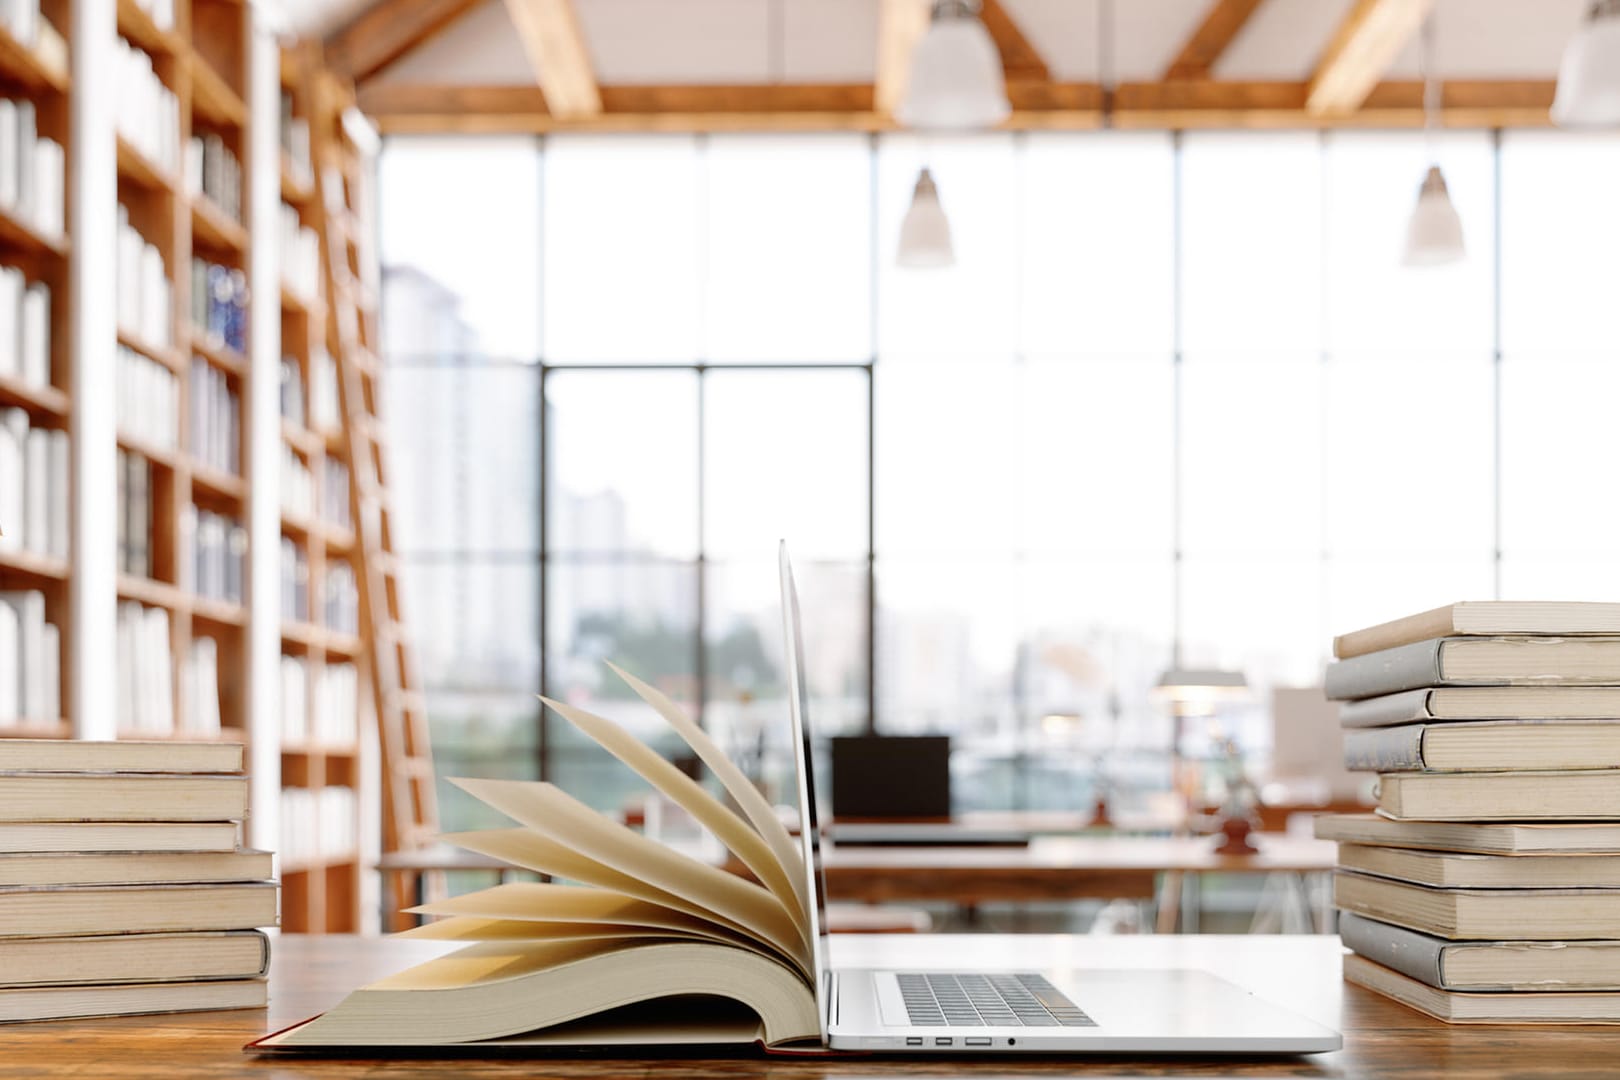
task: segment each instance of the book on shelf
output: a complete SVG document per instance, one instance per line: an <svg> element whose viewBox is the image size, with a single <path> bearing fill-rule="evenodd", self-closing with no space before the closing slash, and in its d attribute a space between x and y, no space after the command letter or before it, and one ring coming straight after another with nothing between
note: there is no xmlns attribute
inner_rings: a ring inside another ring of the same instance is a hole
<svg viewBox="0 0 1620 1080"><path fill-rule="evenodd" d="M1435 1018L1454 1023L1521 1024L1571 1024L1620 1022L1620 994L1596 992L1496 992L1454 991L1437 988L1351 952L1344 957L1344 976L1348 981L1384 995Z"/></svg>
<svg viewBox="0 0 1620 1080"><path fill-rule="evenodd" d="M189 453L215 471L237 475L241 473L241 413L239 397L232 388L227 373L215 367L202 357L193 357L189 377L190 419Z"/></svg>
<svg viewBox="0 0 1620 1080"><path fill-rule="evenodd" d="M128 208L121 203L118 208L117 243L117 321L120 328L148 345L165 348L173 345L173 290L161 251L144 236L133 223Z"/></svg>
<svg viewBox="0 0 1620 1080"><path fill-rule="evenodd" d="M178 445L179 381L170 368L121 344L117 351L116 417L119 431L129 437L159 449L173 449Z"/></svg>
<svg viewBox="0 0 1620 1080"><path fill-rule="evenodd" d="M1620 684L1620 637L1456 637L1422 641L1331 663L1324 678L1327 697L1337 700L1352 700L1447 684L1485 686L1499 685Z"/></svg>
<svg viewBox="0 0 1620 1080"><path fill-rule="evenodd" d="M224 139L216 133L193 134L190 140L186 163L187 191L192 194L204 196L231 220L240 222L242 218L242 173L239 160Z"/></svg>
<svg viewBox="0 0 1620 1080"><path fill-rule="evenodd" d="M314 493L313 480L308 467L293 447L283 442L282 447L282 464L279 478L282 508L284 512L303 518L313 517L314 503Z"/></svg>
<svg viewBox="0 0 1620 1080"><path fill-rule="evenodd" d="M70 445L67 433L59 429L31 426L28 413L16 407L0 407L0 529L0 549L22 550L65 561L69 554L68 505Z"/></svg>
<svg viewBox="0 0 1620 1080"><path fill-rule="evenodd" d="M1334 877L1334 904L1341 909L1449 939L1472 940L1521 939L1525 940L1620 939L1620 891L1600 888L1505 888L1483 889L1437 888L1341 870Z"/></svg>
<svg viewBox="0 0 1620 1080"><path fill-rule="evenodd" d="M1347 843L1488 854L1516 855L1620 852L1620 823L1584 823L1531 824L1467 822L1398 821L1373 813L1317 815L1312 822L1317 838Z"/></svg>
<svg viewBox="0 0 1620 1080"><path fill-rule="evenodd" d="M322 587L322 622L326 627L340 633L353 635L359 633L358 590L353 567L343 560L328 563Z"/></svg>
<svg viewBox="0 0 1620 1080"><path fill-rule="evenodd" d="M1426 721L1548 720L1620 719L1620 687L1580 686L1511 686L1503 687L1468 687L1424 688L1340 703L1339 724L1346 728L1380 727Z"/></svg>
<svg viewBox="0 0 1620 1080"><path fill-rule="evenodd" d="M17 42L25 47L32 47L35 43L40 25L43 21L37 0L0 0L0 24Z"/></svg>
<svg viewBox="0 0 1620 1080"><path fill-rule="evenodd" d="M1339 843L1338 864L1342 869L1438 888L1620 888L1620 851L1609 855L1582 854L1529 856L1414 850L1385 846Z"/></svg>
<svg viewBox="0 0 1620 1080"><path fill-rule="evenodd" d="M294 356L283 356L280 363L280 414L282 418L297 426L303 427L306 423L305 400L301 366Z"/></svg>
<svg viewBox="0 0 1620 1080"><path fill-rule="evenodd" d="M281 610L283 618L306 623L309 619L309 572L306 552L295 540L284 535L281 539Z"/></svg>
<svg viewBox="0 0 1620 1080"><path fill-rule="evenodd" d="M1422 641L1453 636L1505 636L1538 635L1565 636L1592 634L1620 635L1620 603L1573 601L1479 601L1456 603L1337 636L1334 640L1334 656L1343 660Z"/></svg>
<svg viewBox="0 0 1620 1080"><path fill-rule="evenodd" d="M0 265L0 373L17 379L29 386L43 388L51 386L51 291L48 285L39 281L30 282L21 269Z"/></svg>
<svg viewBox="0 0 1620 1080"><path fill-rule="evenodd" d="M172 734L176 724L171 641L170 612L160 607L146 607L135 601L123 601L118 606L116 637L118 651L119 731L137 734Z"/></svg>
<svg viewBox="0 0 1620 1080"><path fill-rule="evenodd" d="M296 868L355 856L358 840L358 805L354 788L335 785L317 789L291 787L282 789L280 806L283 868Z"/></svg>
<svg viewBox="0 0 1620 1080"><path fill-rule="evenodd" d="M47 621L45 596L37 590L0 591L0 729L35 724L55 726L61 719L61 647L59 629Z"/></svg>
<svg viewBox="0 0 1620 1080"><path fill-rule="evenodd" d="M309 359L310 365L308 406L310 427L319 433L331 433L341 430L341 419L339 413L338 379L335 361L325 349L312 346Z"/></svg>
<svg viewBox="0 0 1620 1080"><path fill-rule="evenodd" d="M152 466L146 455L118 448L117 452L118 496L118 543L119 571L136 577L147 578L153 577L152 543L153 501Z"/></svg>
<svg viewBox="0 0 1620 1080"><path fill-rule="evenodd" d="M236 849L240 829L235 821L214 822L37 822L7 823L0 831L0 853L33 852L189 852L193 851L226 852Z"/></svg>
<svg viewBox="0 0 1620 1080"><path fill-rule="evenodd" d="M167 176L174 177L179 173L179 144L180 122L178 97L165 84L155 69L151 55L120 37L116 44L115 66L117 91L115 120L118 133Z"/></svg>
<svg viewBox="0 0 1620 1080"><path fill-rule="evenodd" d="M190 287L192 324L197 333L216 348L228 348L238 353L246 353L247 312L248 294L246 275L240 270L212 262L199 256L193 256Z"/></svg>
<svg viewBox="0 0 1620 1080"><path fill-rule="evenodd" d="M183 583L187 590L205 598L233 604L242 604L245 596L245 565L248 542L246 528L230 517L190 505L182 511L186 519L182 527L188 572Z"/></svg>
<svg viewBox="0 0 1620 1080"><path fill-rule="evenodd" d="M306 119L297 115L293 95L283 88L280 99L280 120L279 131L281 148L294 180L303 185L311 184L313 175L309 126Z"/></svg>
<svg viewBox="0 0 1620 1080"><path fill-rule="evenodd" d="M0 888L12 886L103 886L184 883L190 884L267 881L274 877L270 853L243 849L228 852L118 853L28 853L0 854Z"/></svg>
<svg viewBox="0 0 1620 1080"><path fill-rule="evenodd" d="M319 237L315 230L302 222L300 210L283 202L280 208L280 241L282 276L283 281L292 292L301 298L312 299L319 295L320 269Z"/></svg>
<svg viewBox="0 0 1620 1080"><path fill-rule="evenodd" d="M345 529L352 528L350 497L350 472L347 463L336 457L323 458L322 501L322 518L329 523Z"/></svg>
<svg viewBox="0 0 1620 1080"><path fill-rule="evenodd" d="M218 1010L263 1008L267 1002L267 984L262 978L247 980L199 980L195 981L82 986L0 988L0 1022L9 1022Z"/></svg>
<svg viewBox="0 0 1620 1080"><path fill-rule="evenodd" d="M1437 989L1464 991L1531 991L1550 994L1568 991L1620 991L1620 941L1521 941L1455 942L1345 911L1339 918L1339 931L1344 944L1360 956Z"/></svg>
<svg viewBox="0 0 1620 1080"><path fill-rule="evenodd" d="M0 99L0 211L5 211L47 238L58 241L65 233L66 170L64 148L54 140L39 133L37 107L28 99Z"/></svg>
<svg viewBox="0 0 1620 1080"><path fill-rule="evenodd" d="M1522 720L1411 724L1388 727L1346 730L1343 736L1344 765L1349 770L1381 772L1431 771L1501 771L1578 770L1599 767L1620 767L1620 720L1586 721Z"/></svg>
<svg viewBox="0 0 1620 1080"><path fill-rule="evenodd" d="M258 930L87 936L68 938L0 938L0 972L5 973L3 985L20 986L80 985L102 983L158 983L197 980L242 980L259 978L268 972L269 940Z"/></svg>
<svg viewBox="0 0 1620 1080"><path fill-rule="evenodd" d="M222 731L222 717L218 663L218 643L213 637L202 635L193 639L182 662L180 678L185 689L183 698L184 707L177 729L184 734L198 736L216 736Z"/></svg>
<svg viewBox="0 0 1620 1080"><path fill-rule="evenodd" d="M819 1038L805 878L797 846L768 803L705 733L657 690L626 675L626 681L709 767L738 809L732 809L619 725L562 703L546 704L703 824L755 877L746 879L629 829L546 783L488 780L455 780L468 793L519 823L518 827L449 835L452 844L579 884L510 883L417 908L442 918L405 935L465 943L462 949L356 991L330 1012L254 1043L254 1048L443 1045L499 1040L501 1045L584 1045L683 1042L762 1042L773 1047ZM742 1016L691 1002L692 995L728 996L747 1010Z"/></svg>
<svg viewBox="0 0 1620 1080"><path fill-rule="evenodd" d="M0 773L0 822L128 821L132 822L237 821L244 819L247 807L247 780L238 775L39 773Z"/></svg>
<svg viewBox="0 0 1620 1080"><path fill-rule="evenodd" d="M1580 771L1442 773L1381 773L1377 787L1378 809L1387 816L1401 820L1521 822L1543 820L1614 820L1620 817L1620 769L1592 769Z"/></svg>

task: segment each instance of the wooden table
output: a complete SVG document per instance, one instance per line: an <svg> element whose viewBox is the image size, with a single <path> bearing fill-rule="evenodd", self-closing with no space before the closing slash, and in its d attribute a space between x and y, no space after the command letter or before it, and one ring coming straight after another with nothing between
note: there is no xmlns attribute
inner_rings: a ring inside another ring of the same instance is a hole
<svg viewBox="0 0 1620 1080"><path fill-rule="evenodd" d="M832 847L824 861L829 898L870 903L945 901L967 906L988 902L1060 901L1086 898L1161 899L1158 928L1167 932L1197 911L1197 894L1204 874L1284 874L1299 875L1332 871L1337 847L1328 841L1272 835L1257 835L1258 854L1217 856L1215 837L1036 837L1025 847ZM1316 929L1331 930L1331 911L1315 912ZM1183 898L1183 884L1192 895Z"/></svg>
<svg viewBox="0 0 1620 1080"><path fill-rule="evenodd" d="M1447 1026L1340 980L1340 943L1331 936L1222 936L1106 937L1026 935L855 936L832 940L834 963L924 967L995 965L1087 968L1184 966L1207 969L1255 993L1345 1032L1345 1049L1330 1054L1277 1058L1044 1058L1006 1057L767 1059L749 1055L717 1058L562 1059L433 1057L315 1060L242 1055L243 1043L335 1004L349 989L444 951L438 943L335 937L284 936L274 943L269 1010L0 1026L0 1074L7 1078L64 1077L122 1080L150 1076L179 1080L209 1077L295 1078L324 1077L375 1080L397 1077L655 1077L659 1080L695 1080L700 1077L863 1078L906 1076L1001 1078L1011 1076L1221 1076L1379 1078L1613 1077L1617 1038L1614 1029Z"/></svg>

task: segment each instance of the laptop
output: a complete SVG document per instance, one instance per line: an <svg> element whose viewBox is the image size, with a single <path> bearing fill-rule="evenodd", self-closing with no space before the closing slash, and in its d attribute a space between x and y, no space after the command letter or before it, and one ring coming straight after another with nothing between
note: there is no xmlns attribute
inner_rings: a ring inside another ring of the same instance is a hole
<svg viewBox="0 0 1620 1080"><path fill-rule="evenodd" d="M822 1043L834 1050L913 1053L1311 1053L1341 1049L1339 1033L1258 998L1239 987L1206 972L1191 969L1058 971L953 969L833 969L829 968L821 830L812 766L810 721L798 600L785 541L779 555L789 700L798 789L802 852L811 905L811 940Z"/></svg>

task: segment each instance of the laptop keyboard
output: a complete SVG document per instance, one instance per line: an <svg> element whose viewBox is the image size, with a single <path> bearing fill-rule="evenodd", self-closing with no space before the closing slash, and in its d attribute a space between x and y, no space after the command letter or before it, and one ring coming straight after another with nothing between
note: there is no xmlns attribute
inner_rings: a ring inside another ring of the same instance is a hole
<svg viewBox="0 0 1620 1080"><path fill-rule="evenodd" d="M1097 1024L1044 977L1028 973L1010 974L898 973L896 979L912 1025L962 1027L999 1026L1053 1027L1058 1026L1093 1027Z"/></svg>

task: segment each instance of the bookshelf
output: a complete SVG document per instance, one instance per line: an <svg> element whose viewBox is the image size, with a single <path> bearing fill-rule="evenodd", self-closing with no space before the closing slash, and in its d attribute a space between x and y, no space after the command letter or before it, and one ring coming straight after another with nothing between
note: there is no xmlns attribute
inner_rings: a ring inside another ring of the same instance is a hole
<svg viewBox="0 0 1620 1080"><path fill-rule="evenodd" d="M360 728L363 649L352 593L356 548L334 373L323 359L330 330L322 297L307 137L283 153L275 102L284 90L294 120L309 113L311 86L295 56L281 57L260 7L235 0L36 0L19 23L0 14L0 122L15 124L18 103L46 149L39 154L49 199L21 201L0 167L0 335L15 333L35 358L16 362L0 347L0 566L0 655L20 655L12 625L33 627L46 662L26 714L7 715L4 673L0 673L0 736L232 740L248 745L253 806L245 840L281 854L284 928L310 932L361 930L375 907L367 870L375 855L374 766ZM289 357L305 410L281 417L281 358ZM278 591L284 540L300 553L305 575ZM23 477L35 456L49 469L45 483L12 482L12 456ZM286 662L303 665L290 697L281 701ZM31 491L55 492L59 501L36 515Z"/></svg>
<svg viewBox="0 0 1620 1080"><path fill-rule="evenodd" d="M281 365L281 681L283 708L281 748L283 836L297 836L284 863L282 925L287 931L355 931L371 906L362 902L365 855L359 811L360 796L375 792L367 771L371 766L358 725L362 647L356 610L350 474L340 435L336 369L330 352L330 313L322 291L310 131L316 110L334 107L321 93L321 73L308 70L308 54L289 49L282 52L279 83L281 96L279 190Z"/></svg>
<svg viewBox="0 0 1620 1080"><path fill-rule="evenodd" d="M0 351L0 530L0 640L18 658L6 702L0 702L0 726L10 733L35 737L67 737L72 731L62 642L72 630L65 485L71 421L68 297L72 247L66 214L71 80L63 28L69 24L67 0L45 0L42 6L10 10L0 23L0 143L7 148L0 162L0 332L10 344ZM26 654L38 668L21 671Z"/></svg>

